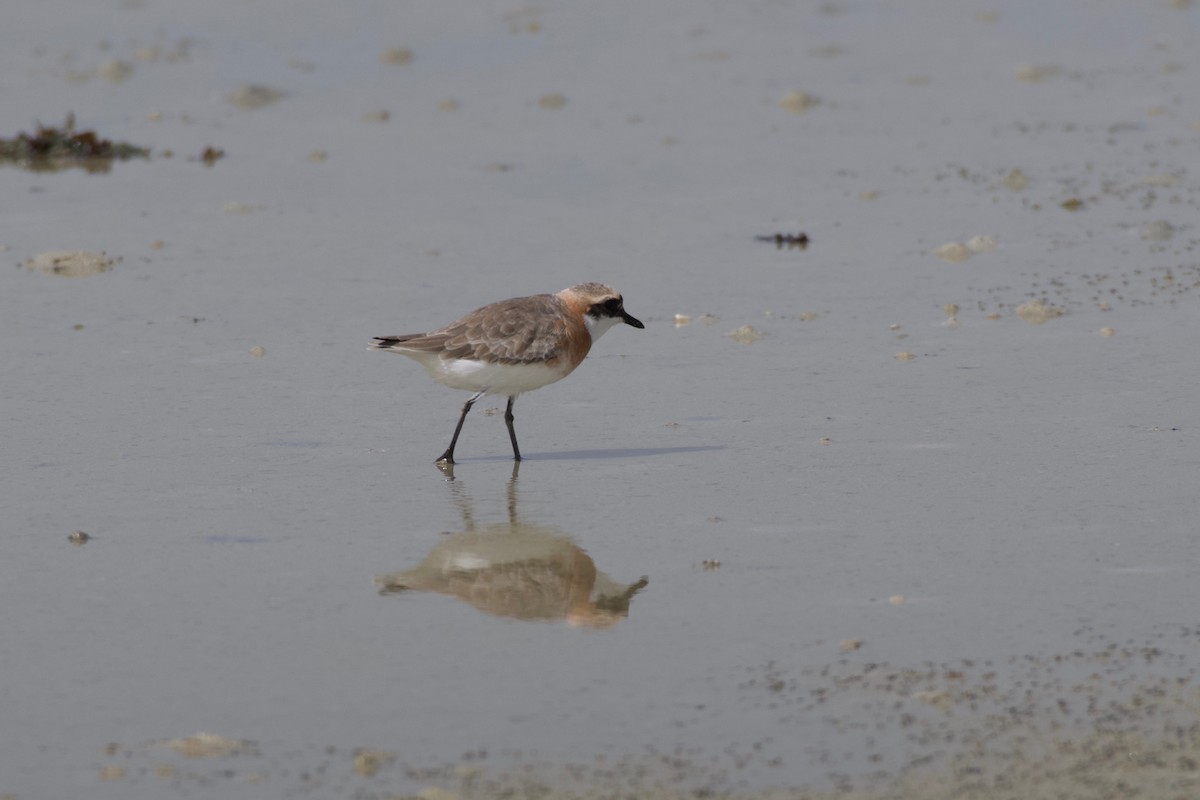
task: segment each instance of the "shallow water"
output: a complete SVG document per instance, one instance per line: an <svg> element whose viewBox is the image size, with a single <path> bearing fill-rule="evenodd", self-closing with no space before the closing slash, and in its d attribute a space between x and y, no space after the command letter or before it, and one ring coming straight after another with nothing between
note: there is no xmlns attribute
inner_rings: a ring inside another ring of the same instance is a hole
<svg viewBox="0 0 1200 800"><path fill-rule="evenodd" d="M0 277L5 509L0 599L6 611L0 643L0 797L384 797L440 789L462 796L541 791L888 792L914 797L1005 796L997 787L1078 796L1121 780L1153 797L1194 787L1199 582L1196 578L1197 199L1197 9L1185 3L888 3L564 6L237 4L129 3L88 9L22 1L0 35L9 137L75 113L78 127L155 150L149 162L116 163L110 173L0 171L1 248L14 266ZM416 364L365 350L373 335L434 328L492 299L559 289L588 279L614 284L646 329L613 329L570 379L519 399L516 424L525 460L515 474L502 417L481 400L466 422L452 481L435 467L466 396L433 384ZM470 579L381 595L376 580L449 552ZM107 253L110 271L74 279L25 267L39 253L75 249ZM228 94L254 83L286 93L255 111L233 106ZM934 250L989 235L996 247L948 264ZM1015 310L1038 297L1065 313L1034 326ZM754 236L804 231L808 248L779 248ZM115 58L134 68L119 84L88 72ZM816 99L799 115L779 106L790 91ZM389 47L412 48L411 64L381 63ZM747 325L763 335L745 345L727 334ZM207 146L226 152L211 168L197 160Z"/></svg>

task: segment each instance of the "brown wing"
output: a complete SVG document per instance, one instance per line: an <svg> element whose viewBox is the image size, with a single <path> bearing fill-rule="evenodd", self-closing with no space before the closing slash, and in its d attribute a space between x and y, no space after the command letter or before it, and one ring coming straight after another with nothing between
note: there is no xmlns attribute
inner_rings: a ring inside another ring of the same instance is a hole
<svg viewBox="0 0 1200 800"><path fill-rule="evenodd" d="M441 351L443 358L468 359L495 363L518 364L544 361L560 356L565 348L568 322L562 302L556 295L545 294L500 301L476 310L444 328L427 333L378 338L375 346L384 349L395 346L402 350L421 351ZM572 331L572 335L586 334L583 324L569 320L581 331Z"/></svg>

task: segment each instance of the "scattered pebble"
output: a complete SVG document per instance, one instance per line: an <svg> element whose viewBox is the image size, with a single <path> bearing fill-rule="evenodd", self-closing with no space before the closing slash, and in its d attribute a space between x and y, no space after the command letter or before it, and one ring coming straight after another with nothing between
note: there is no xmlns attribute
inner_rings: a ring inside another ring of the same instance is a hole
<svg viewBox="0 0 1200 800"><path fill-rule="evenodd" d="M364 113L361 118L363 122L372 123L384 123L390 121L390 112L386 110L379 110L370 112Z"/></svg>
<svg viewBox="0 0 1200 800"><path fill-rule="evenodd" d="M779 106L785 110L795 114L802 114L819 104L819 100L813 96L803 91L790 91L783 96L779 102Z"/></svg>
<svg viewBox="0 0 1200 800"><path fill-rule="evenodd" d="M1171 238L1175 232L1175 228L1170 222L1163 220L1159 220L1147 224L1142 227L1140 231L1140 238L1146 241L1165 241Z"/></svg>
<svg viewBox="0 0 1200 800"><path fill-rule="evenodd" d="M1022 304L1016 310L1017 315L1023 320L1032 324L1042 324L1049 320L1062 316L1065 312L1061 308L1048 304L1038 298Z"/></svg>
<svg viewBox="0 0 1200 800"><path fill-rule="evenodd" d="M1164 174L1156 174L1148 176L1142 180L1142 184L1149 186L1160 187L1168 187L1176 185L1179 181L1179 176L1173 174L1168 173Z"/></svg>
<svg viewBox="0 0 1200 800"><path fill-rule="evenodd" d="M549 93L541 96L538 101L538 106L543 109L550 110L557 110L563 108L567 103L567 98L562 93Z"/></svg>
<svg viewBox="0 0 1200 800"><path fill-rule="evenodd" d="M211 167L219 160L225 156L223 149L207 146L202 152L199 158L207 167Z"/></svg>
<svg viewBox="0 0 1200 800"><path fill-rule="evenodd" d="M987 252L995 248L996 242L993 237L985 235L978 235L973 237L964 244L956 242L949 242L936 249L933 253L940 259L948 263L961 263L976 254Z"/></svg>
<svg viewBox="0 0 1200 800"><path fill-rule="evenodd" d="M943 313L948 317L956 317L960 310L959 305L955 303L948 303L943 306Z"/></svg>
<svg viewBox="0 0 1200 800"><path fill-rule="evenodd" d="M357 751L354 755L354 772L365 777L372 777L383 767L393 763L396 759L396 755L385 751L364 749Z"/></svg>
<svg viewBox="0 0 1200 800"><path fill-rule="evenodd" d="M26 261L26 266L31 270L35 270L48 274L74 278L91 276L111 270L115 260L107 257L105 252L73 251L59 251L43 253Z"/></svg>
<svg viewBox="0 0 1200 800"><path fill-rule="evenodd" d="M184 738L168 740L162 743L170 749L186 757L193 758L204 758L219 757L240 754L257 754L257 746L254 742L232 739L218 735L203 733Z"/></svg>
<svg viewBox="0 0 1200 800"><path fill-rule="evenodd" d="M977 235L968 240L965 246L973 254L988 252L994 249L996 245L996 241L993 237L985 235Z"/></svg>
<svg viewBox="0 0 1200 800"><path fill-rule="evenodd" d="M261 346L257 345L252 347L249 351L252 356L256 358L260 358L265 356L265 348Z"/></svg>
<svg viewBox="0 0 1200 800"><path fill-rule="evenodd" d="M839 650L842 652L851 652L859 650L863 645L863 640L857 639L844 639L839 642Z"/></svg>
<svg viewBox="0 0 1200 800"><path fill-rule="evenodd" d="M247 109L257 109L275 103L286 96L285 92L263 85L251 84L234 90L227 98L230 103L240 108Z"/></svg>
<svg viewBox="0 0 1200 800"><path fill-rule="evenodd" d="M757 341L765 336L750 325L744 325L726 334L736 342L747 345Z"/></svg>
<svg viewBox="0 0 1200 800"><path fill-rule="evenodd" d="M1029 179L1020 169L1015 168L1006 175L1002 181L1003 185L1013 191L1020 191L1025 188L1028 183Z"/></svg>
<svg viewBox="0 0 1200 800"><path fill-rule="evenodd" d="M830 446L832 443L832 439L829 437L822 437L819 441L820 446Z"/></svg>
<svg viewBox="0 0 1200 800"><path fill-rule="evenodd" d="M809 48L809 53L814 56L822 58L835 58L844 55L846 51L845 47L837 44L828 43Z"/></svg>
<svg viewBox="0 0 1200 800"><path fill-rule="evenodd" d="M117 59L112 59L101 64L96 73L101 77L114 83L121 83L133 74L133 67L127 62Z"/></svg>
<svg viewBox="0 0 1200 800"><path fill-rule="evenodd" d="M417 792L416 797L420 800L464 800L461 795L441 788L436 786L429 786Z"/></svg>
<svg viewBox="0 0 1200 800"><path fill-rule="evenodd" d="M540 18L544 12L540 7L532 5L522 5L511 11L505 12L502 16L508 26L509 34L538 34L542 29Z"/></svg>
<svg viewBox="0 0 1200 800"><path fill-rule="evenodd" d="M1060 207L1068 211L1074 212L1082 209L1084 204L1082 200L1078 198L1071 198L1060 203Z"/></svg>
<svg viewBox="0 0 1200 800"><path fill-rule="evenodd" d="M92 537L84 531L76 530L68 536L68 539L71 544L77 546L84 546Z"/></svg>
<svg viewBox="0 0 1200 800"><path fill-rule="evenodd" d="M940 690L930 690L915 692L912 696L917 700L936 707L944 711L950 710L955 704L955 697L950 691L938 689Z"/></svg>
<svg viewBox="0 0 1200 800"><path fill-rule="evenodd" d="M951 242L938 247L934 252L935 256L948 263L960 263L968 259L972 253L965 245L955 242Z"/></svg>
<svg viewBox="0 0 1200 800"><path fill-rule="evenodd" d="M893 605L903 605L906 601L906 597L902 594L896 594L888 598L888 602Z"/></svg>
<svg viewBox="0 0 1200 800"><path fill-rule="evenodd" d="M917 358L917 354L907 351L902 351L895 354L893 358L899 361L911 361Z"/></svg>
<svg viewBox="0 0 1200 800"><path fill-rule="evenodd" d="M414 57L414 53L410 48L404 47L393 47L385 50L380 56L380 61L385 64L396 65L405 65L411 63Z"/></svg>
<svg viewBox="0 0 1200 800"><path fill-rule="evenodd" d="M674 321L675 327L682 327L691 323L691 316L681 313L674 314Z"/></svg>
<svg viewBox="0 0 1200 800"><path fill-rule="evenodd" d="M1019 80L1032 83L1041 82L1057 74L1059 71L1057 67L1052 67L1029 65L1022 65L1017 70L1016 75Z"/></svg>
<svg viewBox="0 0 1200 800"><path fill-rule="evenodd" d="M1108 337L1116 334L1116 329L1111 327L1104 327L1099 330L1100 335Z"/></svg>

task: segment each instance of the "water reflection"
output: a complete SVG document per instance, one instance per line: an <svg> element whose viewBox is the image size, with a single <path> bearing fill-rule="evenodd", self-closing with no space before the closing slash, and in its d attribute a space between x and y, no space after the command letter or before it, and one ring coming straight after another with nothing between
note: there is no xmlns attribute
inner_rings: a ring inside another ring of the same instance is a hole
<svg viewBox="0 0 1200 800"><path fill-rule="evenodd" d="M476 526L466 489L448 472L448 485L463 516L464 531L446 535L417 568L375 577L381 595L417 591L435 592L458 597L486 613L501 617L531 620L564 620L573 625L606 629L628 616L631 599L649 582L646 576L631 584L618 583L597 569L591 557L559 529L520 521L517 512L517 478L521 462L516 462L507 489L508 521Z"/></svg>

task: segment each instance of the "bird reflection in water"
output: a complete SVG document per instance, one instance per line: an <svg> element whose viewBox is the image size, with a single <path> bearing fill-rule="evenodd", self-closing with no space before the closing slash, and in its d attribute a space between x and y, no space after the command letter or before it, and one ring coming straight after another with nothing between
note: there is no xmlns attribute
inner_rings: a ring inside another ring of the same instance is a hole
<svg viewBox="0 0 1200 800"><path fill-rule="evenodd" d="M501 617L547 621L563 619L571 625L606 629L628 616L631 599L649 582L646 576L631 584L618 583L597 569L591 557L558 529L519 521L517 513L517 461L507 487L508 521L478 527L474 522L469 498L450 472L450 488L463 515L465 531L446 535L417 568L375 577L381 595L415 591L434 592L458 597L486 613Z"/></svg>

